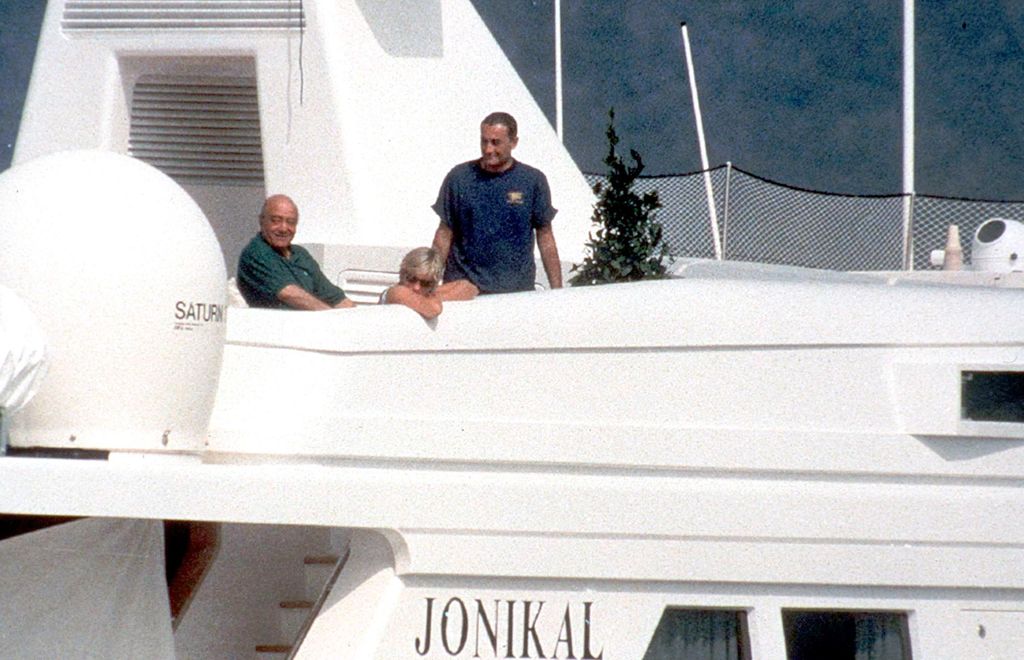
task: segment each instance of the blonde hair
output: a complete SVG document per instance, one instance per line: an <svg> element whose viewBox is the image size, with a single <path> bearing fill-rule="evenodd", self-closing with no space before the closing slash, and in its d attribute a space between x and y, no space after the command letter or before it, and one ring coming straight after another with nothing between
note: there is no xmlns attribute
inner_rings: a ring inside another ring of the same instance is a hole
<svg viewBox="0 0 1024 660"><path fill-rule="evenodd" d="M429 247L418 247L406 254L401 263L399 271L400 281L406 281L418 275L428 276L436 281L440 282L444 269L444 265L437 250Z"/></svg>

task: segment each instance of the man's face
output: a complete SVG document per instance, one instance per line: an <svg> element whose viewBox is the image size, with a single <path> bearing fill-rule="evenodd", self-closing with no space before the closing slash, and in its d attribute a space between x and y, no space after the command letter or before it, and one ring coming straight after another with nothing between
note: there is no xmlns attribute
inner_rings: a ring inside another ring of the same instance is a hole
<svg viewBox="0 0 1024 660"><path fill-rule="evenodd" d="M511 154L517 143L517 138L513 139L509 137L508 128L502 124L490 125L484 123L481 127L481 135L480 139L481 153L480 165L485 170L491 172L501 172L510 168L513 162Z"/></svg>
<svg viewBox="0 0 1024 660"><path fill-rule="evenodd" d="M298 216L297 208L287 198L271 198L267 203L260 218L260 231L265 241L278 252L287 252L289 248L296 231Z"/></svg>

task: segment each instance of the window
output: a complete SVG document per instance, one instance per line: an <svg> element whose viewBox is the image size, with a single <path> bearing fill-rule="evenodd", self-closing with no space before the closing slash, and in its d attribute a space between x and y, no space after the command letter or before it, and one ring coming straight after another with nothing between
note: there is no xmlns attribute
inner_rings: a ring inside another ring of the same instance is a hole
<svg viewBox="0 0 1024 660"><path fill-rule="evenodd" d="M1024 372L998 372L964 371L962 375L962 391L961 395L962 417L967 420L1006 422L1024 422Z"/></svg>
<svg viewBox="0 0 1024 660"><path fill-rule="evenodd" d="M883 612L797 611L782 611L788 660L911 660L907 619L905 613Z"/></svg>
<svg viewBox="0 0 1024 660"><path fill-rule="evenodd" d="M749 660L750 654L745 612L730 610L710 610L666 608L642 660Z"/></svg>

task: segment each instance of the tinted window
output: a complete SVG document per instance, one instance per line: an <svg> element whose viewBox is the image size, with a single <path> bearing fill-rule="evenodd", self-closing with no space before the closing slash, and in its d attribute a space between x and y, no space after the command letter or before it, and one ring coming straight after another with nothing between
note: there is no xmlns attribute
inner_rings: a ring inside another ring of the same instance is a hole
<svg viewBox="0 0 1024 660"><path fill-rule="evenodd" d="M962 375L962 391L961 402L963 418L978 421L1024 422L1024 372L984 372L964 371Z"/></svg>
<svg viewBox="0 0 1024 660"><path fill-rule="evenodd" d="M660 620L643 660L750 660L745 612L729 610L704 610L667 608Z"/></svg>
<svg viewBox="0 0 1024 660"><path fill-rule="evenodd" d="M911 660L906 614L886 612L784 611L783 616L788 660Z"/></svg>

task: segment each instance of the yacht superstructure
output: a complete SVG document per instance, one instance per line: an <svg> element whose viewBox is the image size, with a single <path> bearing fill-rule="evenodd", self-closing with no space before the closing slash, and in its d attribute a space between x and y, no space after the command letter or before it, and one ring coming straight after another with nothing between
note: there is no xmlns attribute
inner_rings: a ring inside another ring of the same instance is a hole
<svg viewBox="0 0 1024 660"><path fill-rule="evenodd" d="M0 511L9 514L86 518L0 543L4 588L0 633L17 653L118 653L144 638L154 657L443 658L1017 658L1024 650L1024 325L1019 273L847 274L698 261L679 262L670 280L495 296L449 305L435 324L402 307L374 306L312 314L229 307L225 283L266 192L289 192L301 207L300 241L313 247L331 277L371 288L394 272L403 249L429 241L435 221L428 207L447 168L474 155L478 119L499 105L521 118L522 160L543 165L551 180L563 255L572 260L588 229L591 197L581 176L467 1L137 2L58 0L49 5L13 169L0 175L5 244L0 250L0 281L24 299L51 340L52 369L35 400L11 418L11 454L0 459ZM175 602L158 579L162 520L193 523L184 557L196 569L174 627L158 613ZM27 627L27 600L38 585L72 632ZM320 552L333 568L297 600L298 570L285 562ZM270 633L251 627L275 601L300 621ZM105 604L83 619L67 584ZM117 289L118 304L92 306L98 292ZM104 250L138 259L95 259ZM90 617L117 625L89 631ZM103 219L110 232L85 231Z"/></svg>

